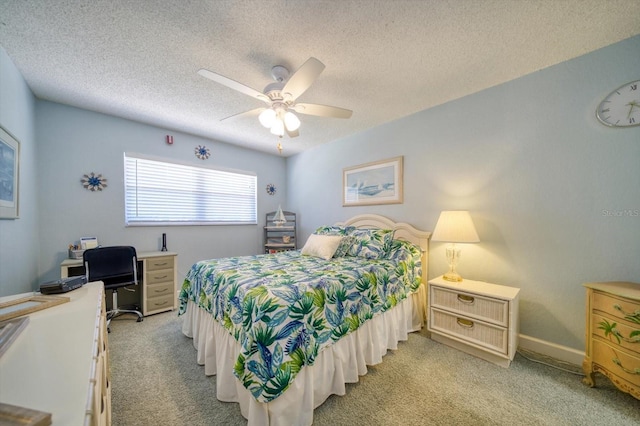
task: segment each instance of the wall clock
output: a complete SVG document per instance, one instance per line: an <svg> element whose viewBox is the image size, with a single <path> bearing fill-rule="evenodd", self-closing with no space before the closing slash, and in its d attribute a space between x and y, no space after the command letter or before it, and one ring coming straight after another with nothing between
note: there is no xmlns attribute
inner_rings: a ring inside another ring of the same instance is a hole
<svg viewBox="0 0 640 426"><path fill-rule="evenodd" d="M600 122L605 125L612 127L628 127L640 125L640 79L626 84L613 91L603 99L597 108L596 115Z"/></svg>

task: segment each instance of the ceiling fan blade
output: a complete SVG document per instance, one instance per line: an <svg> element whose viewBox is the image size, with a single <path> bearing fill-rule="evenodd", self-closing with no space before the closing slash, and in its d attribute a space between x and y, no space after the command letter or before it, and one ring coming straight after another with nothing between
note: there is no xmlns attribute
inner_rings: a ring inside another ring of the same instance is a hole
<svg viewBox="0 0 640 426"><path fill-rule="evenodd" d="M236 114L223 118L220 121L239 118L246 117L258 116L261 112L265 110L267 108L258 108Z"/></svg>
<svg viewBox="0 0 640 426"><path fill-rule="evenodd" d="M331 106L321 105L317 104L301 103L296 103L292 108L297 112L302 114L326 117L339 118L350 118L352 115L352 111L347 109Z"/></svg>
<svg viewBox="0 0 640 426"><path fill-rule="evenodd" d="M292 74L282 90L282 93L291 95L292 100L297 99L301 94L305 92L324 70L325 65L316 58L311 57Z"/></svg>
<svg viewBox="0 0 640 426"><path fill-rule="evenodd" d="M199 69L198 74L213 81L250 96L265 102L270 102L269 98L261 92L254 89L236 81L218 74L205 69Z"/></svg>

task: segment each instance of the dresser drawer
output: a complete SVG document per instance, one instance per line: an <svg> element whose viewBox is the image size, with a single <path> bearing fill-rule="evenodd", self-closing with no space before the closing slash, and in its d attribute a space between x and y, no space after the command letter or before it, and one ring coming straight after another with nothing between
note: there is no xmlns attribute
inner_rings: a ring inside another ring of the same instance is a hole
<svg viewBox="0 0 640 426"><path fill-rule="evenodd" d="M167 295L171 295L174 289L173 282L167 282L163 283L147 286L147 292L145 296L148 299Z"/></svg>
<svg viewBox="0 0 640 426"><path fill-rule="evenodd" d="M467 292L444 288L432 285L430 297L430 306L462 314L484 321L491 322L506 327L508 326L509 310L509 302L505 300L491 298Z"/></svg>
<svg viewBox="0 0 640 426"><path fill-rule="evenodd" d="M466 316L462 316L432 308L430 312L430 329L462 339L466 342L472 343L482 347L504 355L508 354L508 328L502 327L476 320Z"/></svg>
<svg viewBox="0 0 640 426"><path fill-rule="evenodd" d="M170 282L171 285L173 285L174 273L174 269L162 269L158 270L147 271L146 280L147 285L152 285L157 283L166 282Z"/></svg>
<svg viewBox="0 0 640 426"><path fill-rule="evenodd" d="M638 312L638 302L622 299L615 296L595 291L593 293L593 298L592 307L594 311L601 311L606 313L613 317L621 319L626 319L624 317L633 315L640 320L640 315ZM626 318L629 322L631 318Z"/></svg>
<svg viewBox="0 0 640 426"><path fill-rule="evenodd" d="M635 356L624 351L597 338L593 339L593 352L592 357L593 363L600 365L610 372L636 386L640 386L640 357Z"/></svg>
<svg viewBox="0 0 640 426"><path fill-rule="evenodd" d="M171 294L163 296L155 297L151 297L146 300L147 308L148 311L153 312L159 310L169 310L174 308L174 303L175 297Z"/></svg>
<svg viewBox="0 0 640 426"><path fill-rule="evenodd" d="M636 354L640 357L640 335L631 336L631 333L636 332L637 334L640 329L640 324L633 326L628 325L618 319L608 318L593 312L591 320L592 321L591 328L594 336L598 336L603 339L608 340L625 349ZM620 340L619 342L613 335L605 336L605 330L601 329L601 323L606 321L610 324L616 323L615 329L619 332Z"/></svg>
<svg viewBox="0 0 640 426"><path fill-rule="evenodd" d="M161 257L154 257L146 259L146 271L153 271L157 270L168 269L168 268L173 269L174 265L174 256L163 256Z"/></svg>

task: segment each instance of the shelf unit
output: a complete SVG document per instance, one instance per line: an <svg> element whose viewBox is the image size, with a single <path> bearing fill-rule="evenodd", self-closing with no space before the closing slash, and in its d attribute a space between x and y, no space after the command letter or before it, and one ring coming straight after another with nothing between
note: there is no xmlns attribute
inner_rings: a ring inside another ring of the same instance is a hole
<svg viewBox="0 0 640 426"><path fill-rule="evenodd" d="M284 224L279 226L273 222L276 212L274 211L266 214L266 219L264 229L264 253L275 253L280 251L295 250L297 249L297 237L296 214L289 211L283 211L286 221Z"/></svg>

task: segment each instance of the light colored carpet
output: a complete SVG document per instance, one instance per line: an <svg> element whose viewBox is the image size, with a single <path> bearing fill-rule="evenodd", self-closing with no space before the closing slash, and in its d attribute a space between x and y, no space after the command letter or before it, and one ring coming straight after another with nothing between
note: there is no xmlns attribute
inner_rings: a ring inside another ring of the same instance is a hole
<svg viewBox="0 0 640 426"><path fill-rule="evenodd" d="M371 367L358 383L349 385L345 396L332 396L314 412L314 425L532 425L640 425L640 401L616 389L604 376L596 375L597 388L589 388L582 384L580 376L533 362L518 354L508 370L430 340L426 330L411 334L408 342L400 342L398 350L388 352L381 364ZM181 333L181 319L174 311L147 317L140 324L126 316L113 320L109 337L112 385L112 422L114 426L179 425L247 425L237 404L220 402L215 397L216 377L206 377L202 366L196 365L196 353L191 340Z"/></svg>

